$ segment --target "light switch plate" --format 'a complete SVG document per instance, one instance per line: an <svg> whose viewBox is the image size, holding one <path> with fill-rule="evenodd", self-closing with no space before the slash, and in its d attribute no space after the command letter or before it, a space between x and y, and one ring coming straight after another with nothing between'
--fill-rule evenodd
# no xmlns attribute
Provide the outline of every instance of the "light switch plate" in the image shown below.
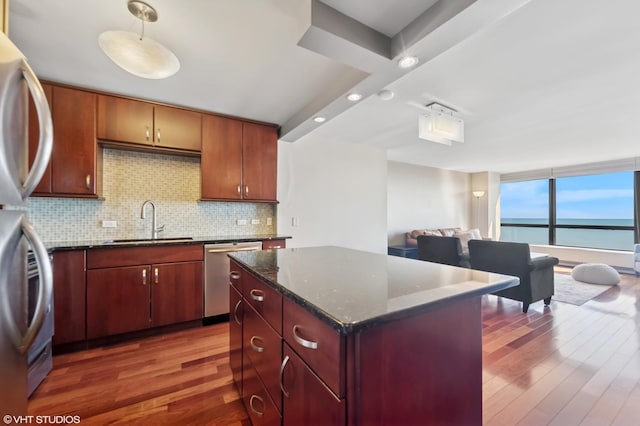
<svg viewBox="0 0 640 426"><path fill-rule="evenodd" d="M245 219L237 219L236 222L237 225L247 225L247 220Z"/></svg>
<svg viewBox="0 0 640 426"><path fill-rule="evenodd" d="M260 224L260 220L258 219L252 219L251 222L252 225L256 225Z"/></svg>

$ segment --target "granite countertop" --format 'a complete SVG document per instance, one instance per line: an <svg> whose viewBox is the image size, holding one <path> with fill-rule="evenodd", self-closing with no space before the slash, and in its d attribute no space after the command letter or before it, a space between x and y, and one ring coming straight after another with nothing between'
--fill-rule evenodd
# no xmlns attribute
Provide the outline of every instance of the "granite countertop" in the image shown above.
<svg viewBox="0 0 640 426"><path fill-rule="evenodd" d="M519 281L517 277L508 276L416 260L337 247L310 247L248 252L233 252L230 256L252 271L275 289L305 307L330 326L344 334L349 334L380 323L404 317L471 297L493 292L518 285Z"/></svg>
<svg viewBox="0 0 640 426"><path fill-rule="evenodd" d="M55 242L46 242L45 245L49 251L64 250L78 250L100 248L149 247L147 246L168 245L211 244L217 243L240 242L263 241L269 240L288 239L292 236L272 234L258 234L260 235L224 236L187 237L181 236L165 238L161 238L154 240L146 239L122 241L123 240L86 240Z"/></svg>

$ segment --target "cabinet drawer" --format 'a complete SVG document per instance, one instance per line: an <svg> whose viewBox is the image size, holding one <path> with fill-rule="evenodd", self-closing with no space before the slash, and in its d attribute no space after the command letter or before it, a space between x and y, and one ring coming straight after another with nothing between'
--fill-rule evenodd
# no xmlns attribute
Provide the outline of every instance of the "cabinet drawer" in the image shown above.
<svg viewBox="0 0 640 426"><path fill-rule="evenodd" d="M344 338L335 330L286 297L283 303L283 338L291 347L329 387L335 393L340 397L345 395L344 376Z"/></svg>
<svg viewBox="0 0 640 426"><path fill-rule="evenodd" d="M274 402L277 408L281 409L281 394L279 384L279 369L282 358L282 342L281 338L258 314L251 306L247 306L244 311L243 350L247 352L248 356Z"/></svg>
<svg viewBox="0 0 640 426"><path fill-rule="evenodd" d="M244 366L243 385L243 400L244 404L253 426L279 426L281 423L281 415L268 394L265 389L250 361L246 361L249 363Z"/></svg>
<svg viewBox="0 0 640 426"><path fill-rule="evenodd" d="M278 239L274 240L265 240L262 242L262 246L263 250L270 249L275 249L286 248L286 240L284 239Z"/></svg>
<svg viewBox="0 0 640 426"><path fill-rule="evenodd" d="M282 295L246 271L242 271L242 288L243 295L250 305L254 307L257 312L271 325L278 334L282 335Z"/></svg>
<svg viewBox="0 0 640 426"><path fill-rule="evenodd" d="M187 244L183 245L140 247L114 248L108 248L90 249L87 253L87 269L142 265L147 264L198 261L203 261L203 245L199 244Z"/></svg>
<svg viewBox="0 0 640 426"><path fill-rule="evenodd" d="M284 393L282 410L284 421L284 426L310 425L314 424L321 425L343 425L346 421L345 399L337 398L334 394L312 371L285 342L284 347L285 357L283 361L282 386Z"/></svg>

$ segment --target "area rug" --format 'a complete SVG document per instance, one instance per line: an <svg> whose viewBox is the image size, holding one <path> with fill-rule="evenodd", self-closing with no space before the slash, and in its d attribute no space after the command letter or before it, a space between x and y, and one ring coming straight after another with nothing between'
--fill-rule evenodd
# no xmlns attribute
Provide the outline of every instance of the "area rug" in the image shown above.
<svg viewBox="0 0 640 426"><path fill-rule="evenodd" d="M586 283L574 280L570 275L554 273L554 279L555 293L551 300L563 302L575 305L581 305L611 288L611 286L597 285Z"/></svg>

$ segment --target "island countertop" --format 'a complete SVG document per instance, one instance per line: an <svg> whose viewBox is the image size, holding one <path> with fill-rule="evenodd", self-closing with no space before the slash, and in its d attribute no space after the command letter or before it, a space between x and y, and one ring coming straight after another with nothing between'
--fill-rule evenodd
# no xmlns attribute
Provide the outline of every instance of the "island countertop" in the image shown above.
<svg viewBox="0 0 640 426"><path fill-rule="evenodd" d="M310 247L230 253L231 257L275 289L304 307L342 334L348 334L386 322L420 313L472 297L490 293L518 285L520 281L515 277L403 258L337 247Z"/></svg>

